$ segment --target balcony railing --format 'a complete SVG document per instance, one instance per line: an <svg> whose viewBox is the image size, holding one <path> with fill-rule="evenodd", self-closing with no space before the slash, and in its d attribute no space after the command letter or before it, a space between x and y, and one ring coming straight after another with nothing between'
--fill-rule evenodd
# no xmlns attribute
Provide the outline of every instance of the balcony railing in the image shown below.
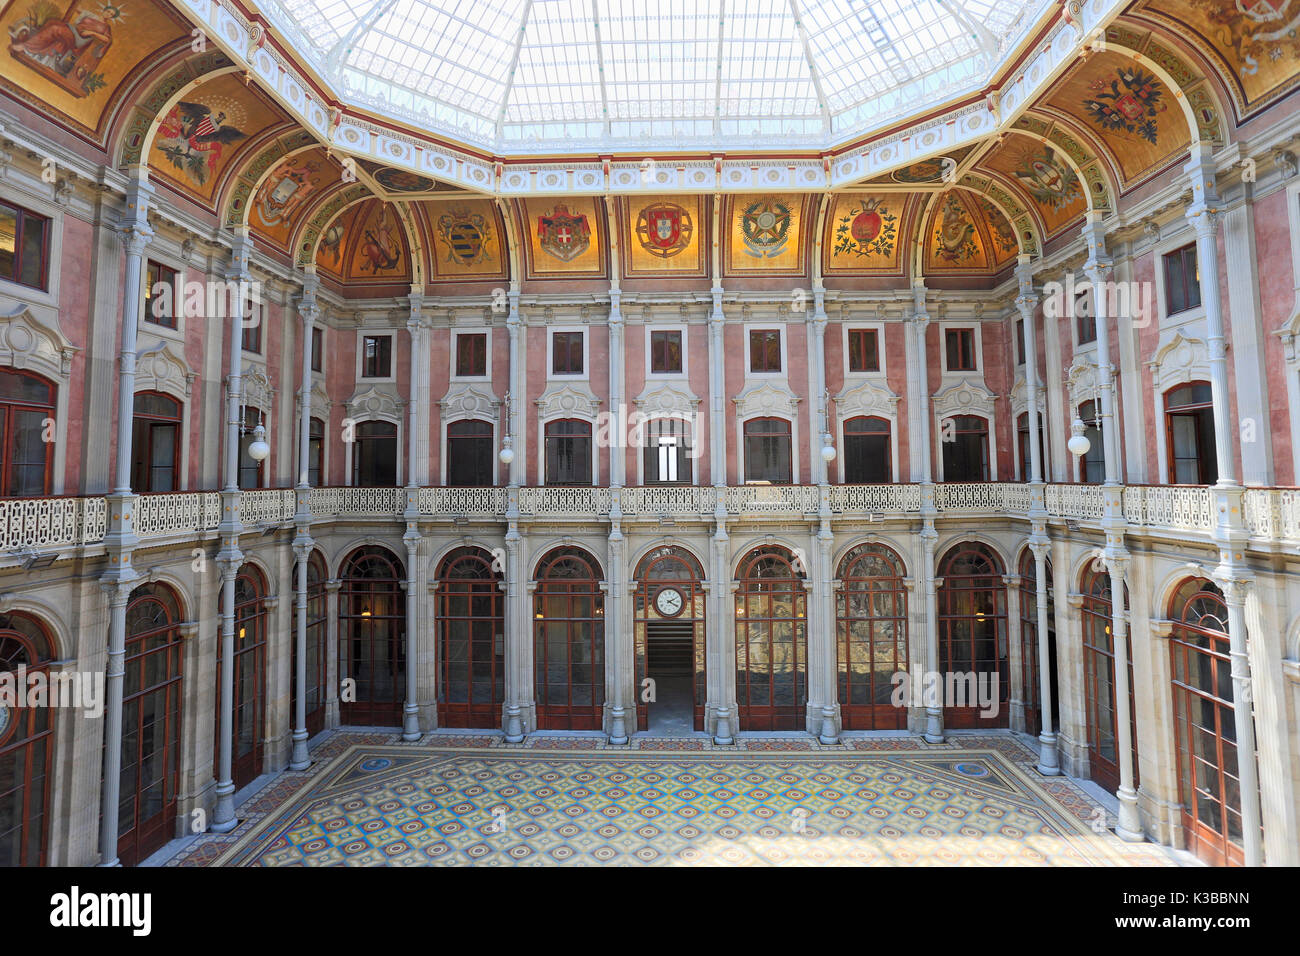
<svg viewBox="0 0 1300 956"><path fill-rule="evenodd" d="M0 499L0 555L102 545L107 529L107 506L105 497ZM1126 486L1123 490L1123 512L1132 531L1209 537L1215 529L1215 505L1211 488L1194 486ZM222 517L219 491L140 495L136 498L134 524L140 542L162 544L181 536L207 537L215 533ZM1022 518L1030 512L1033 492L1028 484L995 483L942 483L935 485L935 506L940 518ZM711 486L676 485L623 488L619 493L621 512L631 521L662 518L708 520L715 513L719 491ZM915 484L829 485L828 502L833 519L912 519L921 512L921 486ZM1300 489L1251 489L1243 493L1244 520L1254 546L1300 543ZM613 496L609 487L525 487L517 490L520 516L525 519L608 520ZM374 518L401 521L408 497L404 488L312 488L307 499L313 519ZM727 514L744 517L783 516L815 517L821 508L820 488L806 485L730 486L721 491ZM511 492L503 487L431 487L418 490L419 514L426 519L503 521ZM1103 516L1104 490L1100 485L1043 485L1044 501L1049 521L1070 521L1094 526ZM243 492L240 516L244 527L290 526L297 506L294 490L262 489Z"/></svg>

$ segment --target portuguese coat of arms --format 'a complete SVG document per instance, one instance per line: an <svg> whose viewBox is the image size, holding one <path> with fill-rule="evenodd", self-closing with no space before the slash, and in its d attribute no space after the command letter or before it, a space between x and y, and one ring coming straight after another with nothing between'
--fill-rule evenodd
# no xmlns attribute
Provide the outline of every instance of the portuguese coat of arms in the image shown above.
<svg viewBox="0 0 1300 956"><path fill-rule="evenodd" d="M690 214L683 206L667 203L659 203L642 209L638 217L636 234L643 248L652 255L666 259L678 254L689 245L693 232L693 222Z"/></svg>
<svg viewBox="0 0 1300 956"><path fill-rule="evenodd" d="M565 204L557 204L549 215L538 216L538 238L541 249L561 261L568 262L579 256L589 247L591 231L586 215L570 213Z"/></svg>
<svg viewBox="0 0 1300 956"><path fill-rule="evenodd" d="M493 238L490 225L484 215L454 209L438 218L439 236L447 247L447 261L469 266L491 259L488 247Z"/></svg>
<svg viewBox="0 0 1300 956"><path fill-rule="evenodd" d="M751 203L743 210L740 223L743 241L748 255L758 258L773 258L785 250L792 219L790 207L775 198L763 198Z"/></svg>

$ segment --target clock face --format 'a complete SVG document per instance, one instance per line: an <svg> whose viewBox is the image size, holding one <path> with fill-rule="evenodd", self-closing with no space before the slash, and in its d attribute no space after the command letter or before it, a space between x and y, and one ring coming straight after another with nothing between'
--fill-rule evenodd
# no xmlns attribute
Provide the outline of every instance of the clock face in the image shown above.
<svg viewBox="0 0 1300 956"><path fill-rule="evenodd" d="M681 591L671 587L663 587L658 592L655 598L655 607L662 616L676 616L681 613L684 608L685 601Z"/></svg>

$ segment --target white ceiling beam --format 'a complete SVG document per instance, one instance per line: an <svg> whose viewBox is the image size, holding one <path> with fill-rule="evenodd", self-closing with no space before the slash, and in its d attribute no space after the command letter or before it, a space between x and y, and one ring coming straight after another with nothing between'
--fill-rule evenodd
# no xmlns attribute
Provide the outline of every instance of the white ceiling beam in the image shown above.
<svg viewBox="0 0 1300 956"><path fill-rule="evenodd" d="M832 132L832 118L820 75L813 58L811 47L807 31L802 22L798 0L788 0L790 10L801 44L805 61L809 71L818 102L818 106L823 118L823 126L826 132Z"/></svg>
<svg viewBox="0 0 1300 956"><path fill-rule="evenodd" d="M494 135L496 142L500 144L508 104L512 92L528 21L531 13L532 0L525 0L515 40L509 68L505 82L495 124Z"/></svg>

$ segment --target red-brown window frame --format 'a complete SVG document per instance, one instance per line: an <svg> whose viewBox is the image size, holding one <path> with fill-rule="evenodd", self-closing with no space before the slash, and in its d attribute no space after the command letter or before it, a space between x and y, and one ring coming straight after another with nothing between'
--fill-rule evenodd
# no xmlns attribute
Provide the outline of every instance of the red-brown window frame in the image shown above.
<svg viewBox="0 0 1300 956"><path fill-rule="evenodd" d="M487 375L488 353L488 336L486 332L468 332L456 334L456 377L483 377Z"/></svg>
<svg viewBox="0 0 1300 956"><path fill-rule="evenodd" d="M848 349L848 366L851 373L880 372L879 330L872 328L852 328L847 331Z"/></svg>
<svg viewBox="0 0 1300 956"><path fill-rule="evenodd" d="M945 367L947 371L978 371L978 353L975 337L975 329L970 327L944 329L945 357Z"/></svg>
<svg viewBox="0 0 1300 956"><path fill-rule="evenodd" d="M781 329L752 329L748 332L750 372L761 374L782 373Z"/></svg>
<svg viewBox="0 0 1300 956"><path fill-rule="evenodd" d="M13 409L43 413L43 419L55 419L57 407L57 385L40 375L12 368L1 368L0 375L12 375L35 380L48 387L50 397L48 405L37 402L0 399L0 406L5 410L0 420L0 498L15 496L12 490L11 471L13 466L12 455L16 446L13 435ZM46 442L45 446L45 460L41 496L51 494L54 442Z"/></svg>
<svg viewBox="0 0 1300 956"><path fill-rule="evenodd" d="M51 219L45 216L12 202L0 200L0 206L12 210L15 216L14 261L12 274L0 277L19 285L42 290L47 290L50 252ZM22 282L23 253L29 219L39 224L42 234L40 246L41 252L38 283Z"/></svg>
<svg viewBox="0 0 1300 956"><path fill-rule="evenodd" d="M684 335L680 329L655 329L650 332L651 374L679 374L683 371ZM675 352L672 350L675 342ZM675 358L675 365L671 359Z"/></svg>

